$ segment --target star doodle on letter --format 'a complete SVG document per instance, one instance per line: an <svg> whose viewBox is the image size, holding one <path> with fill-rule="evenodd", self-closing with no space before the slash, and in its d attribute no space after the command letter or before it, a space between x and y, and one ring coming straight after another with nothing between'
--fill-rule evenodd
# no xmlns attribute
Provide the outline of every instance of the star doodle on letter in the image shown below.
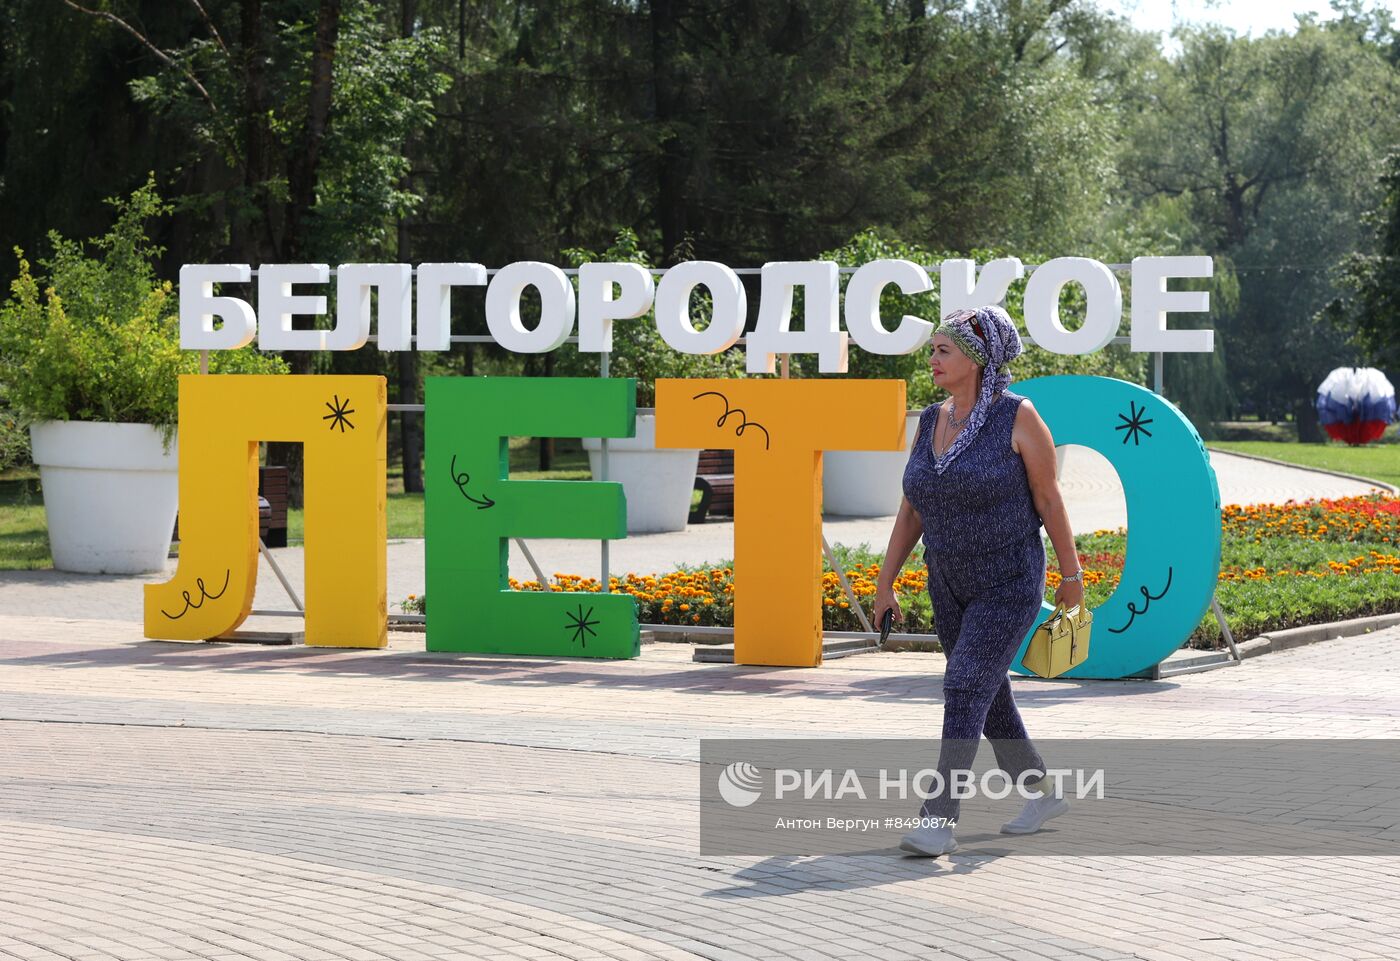
<svg viewBox="0 0 1400 961"><path fill-rule="evenodd" d="M597 636L597 632L591 629L601 622L592 618L593 612L592 606L585 612L580 604L576 613L566 613L569 620L567 627L574 629L573 640L586 647L585 633Z"/></svg>
<svg viewBox="0 0 1400 961"><path fill-rule="evenodd" d="M337 395L333 395L335 403L326 402L325 405L332 413L323 416L322 420L331 420L330 429L334 430L338 425L343 434L347 425L353 430L355 426L346 416L355 412L354 408L348 408L349 398L342 402Z"/></svg>
<svg viewBox="0 0 1400 961"><path fill-rule="evenodd" d="M1125 423L1116 426L1115 430L1127 430L1123 438L1124 445L1131 437L1136 447L1139 443L1138 432L1151 438L1152 434L1144 425L1152 423L1154 419L1142 417L1146 412L1146 407L1138 410L1134 402L1130 402L1131 417L1121 414L1116 415Z"/></svg>

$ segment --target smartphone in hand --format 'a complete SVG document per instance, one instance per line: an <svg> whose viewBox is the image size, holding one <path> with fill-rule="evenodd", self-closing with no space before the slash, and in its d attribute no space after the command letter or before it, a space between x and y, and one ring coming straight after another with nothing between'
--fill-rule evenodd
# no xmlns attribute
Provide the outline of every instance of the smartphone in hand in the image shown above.
<svg viewBox="0 0 1400 961"><path fill-rule="evenodd" d="M886 642L892 629L893 621L893 608L888 608L885 612L882 618L880 628L880 643L882 644Z"/></svg>

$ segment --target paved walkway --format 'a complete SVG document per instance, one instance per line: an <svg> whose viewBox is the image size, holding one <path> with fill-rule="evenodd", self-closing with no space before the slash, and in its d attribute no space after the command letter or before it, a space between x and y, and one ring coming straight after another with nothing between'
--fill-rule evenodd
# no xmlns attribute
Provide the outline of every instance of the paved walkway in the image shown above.
<svg viewBox="0 0 1400 961"><path fill-rule="evenodd" d="M936 735L941 718L940 654L878 654L801 670L691 664L688 646L649 645L635 662L427 655L416 638L396 635L388 652L145 643L132 622L0 616L0 958L285 961L465 959L933 959L1380 959L1400 956L1400 860L1382 857L1017 857L1011 841L930 861L883 853L851 857L698 857L697 756L699 737ZM1253 658L1240 666L1158 682L1011 680L1035 737L1395 737L1400 731L1399 629Z"/></svg>
<svg viewBox="0 0 1400 961"><path fill-rule="evenodd" d="M138 620L143 616L139 583L165 581L169 573L139 577L75 575L51 571L0 572L0 612L41 616L56 614L82 618ZM1369 485L1322 473L1212 452L1223 504L1248 504L1365 494L1373 489ZM699 524L677 533L635 535L611 543L611 573L653 573L674 570L678 564L696 565L733 559L733 522ZM1126 525L1125 501L1116 474L1103 456L1082 446L1069 446L1060 480L1072 526L1077 533ZM599 541L543 538L529 543L546 576L559 572L598 576L601 570ZM410 594L422 594L425 586L423 540L390 541L388 565L390 610ZM823 531L830 543L856 546L863 543L882 553L888 541L892 518L825 518ZM266 562L261 560L255 608L284 611L290 604ZM297 546L273 552L299 594L304 590L303 551ZM509 573L522 580L535 576L520 549L512 541Z"/></svg>

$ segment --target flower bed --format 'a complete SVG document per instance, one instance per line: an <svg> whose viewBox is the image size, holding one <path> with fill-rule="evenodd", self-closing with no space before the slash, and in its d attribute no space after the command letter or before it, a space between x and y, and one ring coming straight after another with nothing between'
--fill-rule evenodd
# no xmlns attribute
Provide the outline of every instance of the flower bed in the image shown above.
<svg viewBox="0 0 1400 961"><path fill-rule="evenodd" d="M1400 610L1400 498L1381 494L1342 498L1327 498L1252 506L1227 505L1222 508L1222 563L1216 595L1236 640L1246 639L1268 631ZM1091 607L1101 603L1118 586L1127 538L1121 529L1078 537L1076 545L1086 570L1086 599ZM1224 644L1214 614L1206 614L1190 639L1190 647L1215 648ZM1050 592L1058 583L1051 551L1052 571L1047 579Z"/></svg>
<svg viewBox="0 0 1400 961"><path fill-rule="evenodd" d="M1234 504L1222 508L1222 566L1216 594L1236 639L1245 639L1270 630L1400 610L1400 499L1385 494L1243 507ZM732 564L656 575L631 574L610 578L610 590L636 597L641 623L698 626L733 625L733 571ZM1085 597L1091 608L1103 603L1119 585L1125 557L1127 533L1121 528L1077 536L1076 545L1085 574ZM903 631L920 633L936 631L927 591L927 573L921 561L909 561L894 584L905 616ZM836 552L857 599L870 616L881 557L865 548L838 548ZM827 568L822 574L823 624L826 630L860 630L860 625L835 573ZM510 579L512 590L600 592L598 579L557 572L549 584ZM1215 648L1223 643L1214 615L1208 613L1189 640L1192 647ZM1051 600L1060 580L1053 550L1048 550L1047 600ZM403 609L424 611L423 598L410 596Z"/></svg>
<svg viewBox="0 0 1400 961"><path fill-rule="evenodd" d="M704 626L731 626L733 622L733 568L726 566L652 576L631 574L610 578L610 591L632 595L636 600L641 623ZM927 573L921 566L902 571L895 584L909 619L905 629L928 631L932 630L926 595ZM829 630L861 630L860 624L835 573L829 570L822 573L824 627ZM845 571L853 591L869 615L880 565L877 561L853 566ZM552 591L601 591L600 580L557 573L547 588ZM511 587L516 590L537 591L545 589L537 582L510 580ZM925 598L921 609L917 602L918 597Z"/></svg>

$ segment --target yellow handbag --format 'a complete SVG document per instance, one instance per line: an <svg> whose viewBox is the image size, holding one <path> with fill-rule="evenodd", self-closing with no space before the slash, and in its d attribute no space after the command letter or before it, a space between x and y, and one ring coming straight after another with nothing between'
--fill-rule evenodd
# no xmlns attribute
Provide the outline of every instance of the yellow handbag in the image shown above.
<svg viewBox="0 0 1400 961"><path fill-rule="evenodd" d="M1028 670L1041 677L1053 678L1082 663L1087 657L1093 617L1092 612L1082 605L1067 611L1062 602L1034 632L1021 663Z"/></svg>

